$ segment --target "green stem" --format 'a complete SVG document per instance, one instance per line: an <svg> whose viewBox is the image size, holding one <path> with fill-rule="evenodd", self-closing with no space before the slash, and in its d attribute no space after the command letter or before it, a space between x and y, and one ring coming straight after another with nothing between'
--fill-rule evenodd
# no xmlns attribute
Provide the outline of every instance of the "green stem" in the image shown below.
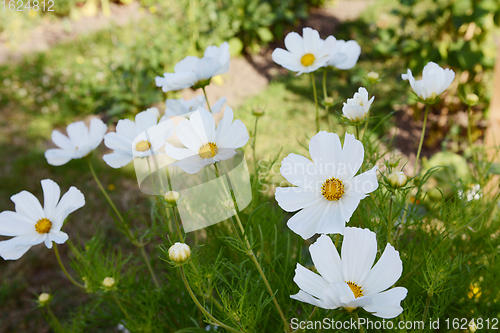
<svg viewBox="0 0 500 333"><path fill-rule="evenodd" d="M425 306L423 314L423 318L422 321L425 322L427 315L430 304L431 299L432 295L432 293L428 293L428 295Z"/></svg>
<svg viewBox="0 0 500 333"><path fill-rule="evenodd" d="M359 140L360 140L359 129L359 125L357 125L355 126L356 134L356 139Z"/></svg>
<svg viewBox="0 0 500 333"><path fill-rule="evenodd" d="M97 176L91 162L89 158L87 158L87 161L91 172L98 186L118 218L122 223L124 222L124 218L123 217L114 204L110 198L107 192L102 185Z"/></svg>
<svg viewBox="0 0 500 333"><path fill-rule="evenodd" d="M353 315L356 320L357 323L359 324L359 318L357 312L354 312ZM360 332L363 333L365 332L363 327L361 326L363 325L359 325L359 329Z"/></svg>
<svg viewBox="0 0 500 333"><path fill-rule="evenodd" d="M468 139L471 151L472 158L479 176L480 176L480 181L482 184L482 174L479 167L478 159L473 146L472 133L472 120L471 118L472 108L469 104L467 112L468 116L468 125L467 129Z"/></svg>
<svg viewBox="0 0 500 333"><path fill-rule="evenodd" d="M256 150L257 130L258 121L259 117L257 116L255 117L254 132L254 139L252 144L252 148L253 156L255 167L255 172L257 172L257 167Z"/></svg>
<svg viewBox="0 0 500 333"><path fill-rule="evenodd" d="M157 289L160 289L160 285L155 274L148 257L143 246L141 246L140 249L141 254L143 258L152 277L154 283Z"/></svg>
<svg viewBox="0 0 500 333"><path fill-rule="evenodd" d="M430 107L431 106L427 103L425 108L424 115L424 119L423 123L421 136L415 162L414 172L413 176L417 175L418 174L419 168L419 162L421 151L423 145L426 128L427 119Z"/></svg>
<svg viewBox="0 0 500 333"><path fill-rule="evenodd" d="M221 322L211 315L199 302L193 292L186 278L183 267L181 267L183 266L179 267L182 279L185 285L188 292L196 306L200 309L202 313L212 321L212 322L221 327L232 332L242 333L244 333L227 325Z"/></svg>
<svg viewBox="0 0 500 333"><path fill-rule="evenodd" d="M206 101L209 111L212 112L211 109L208 99L206 92L205 87L202 87L202 88Z"/></svg>
<svg viewBox="0 0 500 333"><path fill-rule="evenodd" d="M330 132L334 132L333 131L331 120L329 113L329 106L326 101L327 97L328 97L326 84L327 74L327 70L328 69L324 68L323 73L323 80L322 82L324 99L325 109L326 114L328 122L328 124Z"/></svg>
<svg viewBox="0 0 500 333"><path fill-rule="evenodd" d="M58 263L63 272L70 281L71 282L76 286L85 290L86 290L86 287L82 284L79 283L72 278L66 269L64 265L61 260L57 245L55 242L53 242L54 252Z"/></svg>
<svg viewBox="0 0 500 333"><path fill-rule="evenodd" d="M388 231L387 242L392 245L392 238L393 220L392 216L393 204L393 197L391 194L390 198L389 207L389 212L388 227Z"/></svg>
<svg viewBox="0 0 500 333"><path fill-rule="evenodd" d="M123 306L119 300L114 292L111 292L113 298L115 302L118 306L127 319L131 322L133 322L132 318L130 317L128 313Z"/></svg>
<svg viewBox="0 0 500 333"><path fill-rule="evenodd" d="M64 333L65 331L62 326L60 322L47 304L46 309L47 307L47 312L54 326L53 328L56 333Z"/></svg>
<svg viewBox="0 0 500 333"><path fill-rule="evenodd" d="M319 110L318 103L316 86L314 77L314 73L311 72L311 79L313 87L314 97L315 102L316 118L316 132L319 132L320 128L319 121Z"/></svg>

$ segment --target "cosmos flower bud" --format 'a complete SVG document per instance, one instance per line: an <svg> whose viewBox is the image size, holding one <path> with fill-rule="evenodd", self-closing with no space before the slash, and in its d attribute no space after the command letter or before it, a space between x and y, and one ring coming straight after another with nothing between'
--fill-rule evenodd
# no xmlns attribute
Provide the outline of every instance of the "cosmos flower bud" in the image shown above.
<svg viewBox="0 0 500 333"><path fill-rule="evenodd" d="M367 74L367 77L370 83L373 84L377 83L379 80L379 74L376 72L375 72L372 71Z"/></svg>
<svg viewBox="0 0 500 333"><path fill-rule="evenodd" d="M235 205L233 200L226 200L223 204L224 208L227 210L231 210L235 208Z"/></svg>
<svg viewBox="0 0 500 333"><path fill-rule="evenodd" d="M40 294L38 300L40 304L40 305L44 306L48 304L50 304L49 303L51 299L51 295L49 293L45 293L45 292Z"/></svg>
<svg viewBox="0 0 500 333"><path fill-rule="evenodd" d="M174 191L169 191L167 192L166 192L164 197L167 203L171 205L175 205L177 201L178 201L180 196L178 192Z"/></svg>
<svg viewBox="0 0 500 333"><path fill-rule="evenodd" d="M394 188L398 188L402 187L406 185L407 179L406 175L402 172L392 172L388 177L389 184Z"/></svg>
<svg viewBox="0 0 500 333"><path fill-rule="evenodd" d="M115 279L111 277L107 277L103 280L102 285L107 289L112 289L115 285Z"/></svg>
<svg viewBox="0 0 500 333"><path fill-rule="evenodd" d="M466 95L466 103L471 106L478 104L479 98L476 94L472 93Z"/></svg>
<svg viewBox="0 0 500 333"><path fill-rule="evenodd" d="M399 162L399 160L395 158L390 158L387 162L389 166L389 167L393 168L398 166Z"/></svg>
<svg viewBox="0 0 500 333"><path fill-rule="evenodd" d="M264 115L264 109L260 107L257 107L252 109L252 115L254 115L256 117L260 117Z"/></svg>
<svg viewBox="0 0 500 333"><path fill-rule="evenodd" d="M334 101L333 97L326 97L324 100L325 105L328 106L332 106Z"/></svg>
<svg viewBox="0 0 500 333"><path fill-rule="evenodd" d="M169 255L169 258L173 261L178 264L183 263L189 259L191 255L191 251L190 248L187 244L183 243L176 242L175 244L170 247L168 251Z"/></svg>

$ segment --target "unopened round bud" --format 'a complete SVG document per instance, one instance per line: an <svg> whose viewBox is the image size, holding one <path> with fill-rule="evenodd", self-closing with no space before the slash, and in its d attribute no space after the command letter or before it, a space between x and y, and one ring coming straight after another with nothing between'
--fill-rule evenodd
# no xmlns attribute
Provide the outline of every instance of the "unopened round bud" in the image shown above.
<svg viewBox="0 0 500 333"><path fill-rule="evenodd" d="M390 158L387 162L389 166L389 167L393 168L398 166L399 162L399 160L394 158Z"/></svg>
<svg viewBox="0 0 500 333"><path fill-rule="evenodd" d="M45 292L39 295L38 301L39 301L41 305L45 305L49 303L51 298L49 293L45 293Z"/></svg>
<svg viewBox="0 0 500 333"><path fill-rule="evenodd" d="M379 74L376 72L372 71L367 74L367 79L368 77L369 82L373 84L378 82L379 78Z"/></svg>
<svg viewBox="0 0 500 333"><path fill-rule="evenodd" d="M174 191L169 191L167 192L166 192L164 197L167 203L171 205L175 205L177 201L178 201L180 196L178 192Z"/></svg>
<svg viewBox="0 0 500 333"><path fill-rule="evenodd" d="M169 256L170 259L176 263L183 263L190 258L191 254L191 252L190 247L186 244L177 242L169 248L168 252Z"/></svg>
<svg viewBox="0 0 500 333"><path fill-rule="evenodd" d="M476 94L472 93L466 95L466 102L467 104L472 106L477 104L479 100L479 98Z"/></svg>
<svg viewBox="0 0 500 333"><path fill-rule="evenodd" d="M105 288L110 289L114 287L115 285L115 279L111 277L107 277L103 280L102 284Z"/></svg>
<svg viewBox="0 0 500 333"><path fill-rule="evenodd" d="M388 177L389 184L394 188L399 188L405 185L406 185L407 179L406 175L402 172L392 172Z"/></svg>
<svg viewBox="0 0 500 333"><path fill-rule="evenodd" d="M230 210L235 208L235 205L233 200L226 200L223 204L223 205L226 210Z"/></svg>
<svg viewBox="0 0 500 333"><path fill-rule="evenodd" d="M252 113L254 116L259 117L264 115L264 109L260 107L255 107L254 109L253 107Z"/></svg>

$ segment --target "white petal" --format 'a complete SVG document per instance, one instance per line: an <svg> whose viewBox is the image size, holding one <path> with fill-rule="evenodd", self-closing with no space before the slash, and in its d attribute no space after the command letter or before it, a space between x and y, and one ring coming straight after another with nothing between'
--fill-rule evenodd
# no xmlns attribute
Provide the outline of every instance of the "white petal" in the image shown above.
<svg viewBox="0 0 500 333"><path fill-rule="evenodd" d="M239 120L235 120L229 127L227 131L223 134L221 130L221 139L217 143L220 147L229 148L239 148L243 146L248 142L249 138L248 132L246 126Z"/></svg>
<svg viewBox="0 0 500 333"><path fill-rule="evenodd" d="M317 225L316 230L317 233L328 234L344 234L345 224L348 221L342 217L341 210L341 204L337 201L330 201L324 200L325 204L324 214L320 218Z"/></svg>
<svg viewBox="0 0 500 333"><path fill-rule="evenodd" d="M35 222L24 215L15 212L9 211L3 211L0 215L0 235L7 236L17 236L25 234L33 231Z"/></svg>
<svg viewBox="0 0 500 333"><path fill-rule="evenodd" d="M362 199L367 196L367 194L372 192L376 190L379 185L376 172L379 167L376 166L371 169L355 177L349 181L344 184L345 186L346 192Z"/></svg>
<svg viewBox="0 0 500 333"><path fill-rule="evenodd" d="M53 225L52 227L54 231L59 231L68 215L85 205L85 200L84 196L81 191L76 188L77 187L72 186L62 197L57 206L55 211L55 215L53 221L52 219Z"/></svg>
<svg viewBox="0 0 500 333"><path fill-rule="evenodd" d="M183 171L190 174L194 174L199 172L204 166L214 163L213 159L203 159L197 154L192 156L178 161L171 165L180 167Z"/></svg>
<svg viewBox="0 0 500 333"><path fill-rule="evenodd" d="M369 272L374 262L377 251L377 247L376 234L368 229L355 228L347 227L345 230L341 256L342 256L342 261L343 275L347 282L352 282L360 285Z"/></svg>
<svg viewBox="0 0 500 333"><path fill-rule="evenodd" d="M193 127L192 123L188 120L183 120L177 125L176 132L177 136L180 142L186 147L194 153L198 153L201 147L208 142L203 140L199 135L200 133ZM173 156L172 157L177 159L181 159ZM188 155L191 156L192 154Z"/></svg>
<svg viewBox="0 0 500 333"><path fill-rule="evenodd" d="M162 84L162 91L165 92L178 90L191 87L197 80L195 72L181 72L179 73L165 73L163 80L157 80L157 84L160 83Z"/></svg>
<svg viewBox="0 0 500 333"><path fill-rule="evenodd" d="M224 108L224 104L227 102L226 97L222 97L214 103L211 107L212 114L216 114L220 112Z"/></svg>
<svg viewBox="0 0 500 333"><path fill-rule="evenodd" d="M59 231L53 231L55 232L50 232L49 235L50 241L53 241L58 244L62 244L66 242L67 241L69 237L65 232ZM53 246L47 246L50 248Z"/></svg>
<svg viewBox="0 0 500 333"><path fill-rule="evenodd" d="M67 133L70 140L78 147L82 147L89 144L89 131L87 127L83 121L79 121L69 124L67 127Z"/></svg>
<svg viewBox="0 0 500 333"><path fill-rule="evenodd" d="M195 73L197 80L204 80L209 79L217 74L221 68L222 67L220 62L216 58L204 57L199 62L196 68Z"/></svg>
<svg viewBox="0 0 500 333"><path fill-rule="evenodd" d="M291 71L297 72L303 69L304 67L300 62L300 58L285 50L280 48L278 48L273 51L272 55L272 59L274 62Z"/></svg>
<svg viewBox="0 0 500 333"><path fill-rule="evenodd" d="M318 202L323 199L316 191L309 191L303 188L299 187L277 187L275 193L276 200L282 209L288 212L293 212L298 210L304 208L308 207Z"/></svg>
<svg viewBox="0 0 500 333"><path fill-rule="evenodd" d="M45 179L41 181L43 191L44 199L44 205L45 217L50 220L54 219L55 209L60 197L60 189L59 185L52 180L48 179Z"/></svg>
<svg viewBox="0 0 500 333"><path fill-rule="evenodd" d="M324 302L323 301L313 297L307 293L301 290L296 294L294 295L289 296L293 299L310 304L316 306L326 309L333 309L336 307L332 307L328 305Z"/></svg>
<svg viewBox="0 0 500 333"><path fill-rule="evenodd" d="M403 287L397 287L384 292L371 296L372 302L364 307L365 310L371 313L375 316L382 318L388 319L397 317L398 315L402 313L403 309L399 303L406 297L407 293L407 289Z"/></svg>
<svg viewBox="0 0 500 333"><path fill-rule="evenodd" d="M316 166L308 159L300 155L291 153L281 162L280 173L285 179L293 185L303 187L310 190L315 190L319 189L325 180L323 176L317 170Z"/></svg>
<svg viewBox="0 0 500 333"><path fill-rule="evenodd" d="M346 281L343 277L342 272L341 260L339 255L330 237L324 234L319 237L317 241L309 247L309 250L314 264L316 268L323 278L329 282L342 281Z"/></svg>
<svg viewBox="0 0 500 333"><path fill-rule="evenodd" d="M227 160L236 155L236 150L231 148L220 148L217 153L214 157L214 160L219 161Z"/></svg>
<svg viewBox="0 0 500 333"><path fill-rule="evenodd" d="M358 43L354 40L349 40L344 44L342 48L341 53L345 55L345 60L337 64L335 67L339 69L345 70L353 68L356 64L359 58L361 52L361 48Z"/></svg>
<svg viewBox="0 0 500 333"><path fill-rule="evenodd" d="M351 192L346 192L339 200L340 217L344 222L348 222L352 216L354 212L360 203L361 197L355 193Z"/></svg>
<svg viewBox="0 0 500 333"><path fill-rule="evenodd" d="M332 133L328 133L325 131L321 131L312 137L309 144L309 151L312 159L317 169L321 174L325 180L336 175L338 168L338 161L341 161L342 157L342 150L340 140L337 134Z"/></svg>
<svg viewBox="0 0 500 333"><path fill-rule="evenodd" d="M187 56L176 64L174 68L174 72L176 73L185 72L193 72L198 64L200 60L200 58L193 56Z"/></svg>
<svg viewBox="0 0 500 333"><path fill-rule="evenodd" d="M111 167L117 169L115 168L120 168L130 163L133 159L133 154L118 150L115 150L113 153L107 154L103 156L103 160Z"/></svg>
<svg viewBox="0 0 500 333"><path fill-rule="evenodd" d="M146 131L157 124L158 119L155 115L151 113L146 111L142 111L135 116L136 133L136 137L142 133Z"/></svg>
<svg viewBox="0 0 500 333"><path fill-rule="evenodd" d="M300 289L313 296L317 298L322 298L323 292L327 288L329 284L324 278L317 274L307 269L298 263L297 264L293 281L297 284Z"/></svg>
<svg viewBox="0 0 500 333"><path fill-rule="evenodd" d="M114 150L119 150L125 152L132 152L132 144L133 140L130 139L130 138L117 133L118 132L109 132L111 133L107 133L104 137L104 143L107 148ZM135 127L134 129L134 139L135 137Z"/></svg>
<svg viewBox="0 0 500 333"><path fill-rule="evenodd" d="M294 32L291 32L286 35L284 42L286 49L292 53L296 54L301 55L305 54L304 48L304 44L303 39L298 33Z"/></svg>
<svg viewBox="0 0 500 333"><path fill-rule="evenodd" d="M318 31L308 27L307 27L303 29L303 32L304 53L310 53L315 54L318 49L320 45L320 37Z"/></svg>
<svg viewBox="0 0 500 333"><path fill-rule="evenodd" d="M326 207L326 202L321 201L316 204L314 204L300 211L288 220L287 225L291 230L299 235L304 239L308 239L312 237L317 231L317 227Z"/></svg>
<svg viewBox="0 0 500 333"><path fill-rule="evenodd" d="M121 136L128 139L130 143L134 140L137 135L135 122L129 119L122 119L118 121L116 128L116 133ZM107 133L105 137L109 134L111 133ZM109 147L113 150L114 148Z"/></svg>
<svg viewBox="0 0 500 333"><path fill-rule="evenodd" d="M22 191L19 193L11 196L11 200L15 203L15 208L16 212L22 214L30 219L35 223L39 220L45 217L45 214L41 205L37 198L34 195L27 191Z"/></svg>
<svg viewBox="0 0 500 333"><path fill-rule="evenodd" d="M198 156L198 153L192 150L188 149L175 147L169 143L167 142L165 145L164 149L167 155L174 159L178 160L182 160L194 156Z"/></svg>
<svg viewBox="0 0 500 333"><path fill-rule="evenodd" d="M212 114L208 111L200 107L190 118L191 124L196 131L202 142L206 143L210 142L214 142L216 139L215 130L216 132L215 125L215 120Z"/></svg>
<svg viewBox="0 0 500 333"><path fill-rule="evenodd" d="M376 264L371 270L365 279L361 284L366 295L371 295L385 290L395 284L401 276L403 269L402 262L397 251L388 243L382 255Z"/></svg>
<svg viewBox="0 0 500 333"><path fill-rule="evenodd" d="M89 134L90 141L90 145L91 149L95 149L99 146L103 139L103 137L107 130L107 126L101 119L97 118L93 118L90 123Z"/></svg>
<svg viewBox="0 0 500 333"><path fill-rule="evenodd" d="M56 149L48 149L45 153L45 158L47 159L47 163L54 166L60 166L65 164L69 162L72 158L77 158L75 155L76 149L75 151L71 151L59 149L55 148Z"/></svg>
<svg viewBox="0 0 500 333"><path fill-rule="evenodd" d="M15 237L5 241L0 241L0 256L5 260L17 260L27 252L32 246L40 243L43 241L44 235L39 234L35 231L32 233Z"/></svg>
<svg viewBox="0 0 500 333"><path fill-rule="evenodd" d="M353 178L356 173L357 173L363 162L364 156L364 150L363 145L360 141L356 139L354 135L346 133L342 153L342 158L340 161L336 178L342 181L347 181Z"/></svg>
<svg viewBox="0 0 500 333"><path fill-rule="evenodd" d="M51 138L55 145L64 150L75 150L75 145L70 141L68 137L64 135L60 132L56 130L55 129L52 133Z"/></svg>

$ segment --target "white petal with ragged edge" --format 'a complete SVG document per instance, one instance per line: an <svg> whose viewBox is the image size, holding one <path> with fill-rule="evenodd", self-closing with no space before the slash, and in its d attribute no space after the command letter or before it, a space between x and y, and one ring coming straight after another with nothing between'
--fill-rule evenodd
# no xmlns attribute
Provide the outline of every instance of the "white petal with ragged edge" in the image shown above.
<svg viewBox="0 0 500 333"><path fill-rule="evenodd" d="M198 138L201 145L197 149L189 148L197 151L205 144L209 142L209 138L208 138L210 130L215 130L215 121L213 127L213 129L205 128L201 114L203 109L200 108L190 116L189 123L192 129ZM179 138L183 144L184 142L180 136ZM185 141L188 138L184 137Z"/></svg>
<svg viewBox="0 0 500 333"><path fill-rule="evenodd" d="M304 52L305 54L310 53L315 54L318 49L320 46L320 37L318 31L308 27L304 28L303 29L303 34Z"/></svg>
<svg viewBox="0 0 500 333"><path fill-rule="evenodd" d="M126 138L131 141L130 142L134 140L137 134L136 131L136 127L135 122L129 119L120 119L117 124L116 127L116 133L121 136L122 136ZM109 132L105 137L110 134Z"/></svg>
<svg viewBox="0 0 500 333"><path fill-rule="evenodd" d="M200 60L200 61L198 65L195 70L195 74L197 78L197 80L204 80L209 79L214 76L215 76L217 72L221 69L222 66L218 59L214 58L205 57Z"/></svg>
<svg viewBox="0 0 500 333"><path fill-rule="evenodd" d="M19 193L11 196L11 200L15 203L15 208L16 212L22 214L35 222L45 217L45 213L38 199L34 195L27 191L22 191Z"/></svg>
<svg viewBox="0 0 500 333"><path fill-rule="evenodd" d="M296 186L304 187L311 190L316 190L320 189L325 180L323 176L318 172L315 165L308 159L300 155L291 153L281 162L280 173L287 181Z"/></svg>
<svg viewBox="0 0 500 333"><path fill-rule="evenodd" d="M186 56L185 58L180 61L175 65L174 70L175 73L186 72L193 72L197 66L200 60L200 58L193 56Z"/></svg>
<svg viewBox="0 0 500 333"><path fill-rule="evenodd" d="M353 228L347 227L345 230L341 253L342 257L342 263L343 275L345 279L358 285L365 279L373 265L377 251L377 243L375 233L367 229Z"/></svg>
<svg viewBox="0 0 500 333"><path fill-rule="evenodd" d="M135 116L136 133L136 137L150 128L156 125L158 121L156 116L151 113L146 111L142 111Z"/></svg>
<svg viewBox="0 0 500 333"><path fill-rule="evenodd" d="M51 138L55 145L64 150L75 150L76 146L70 141L68 137L64 135L60 132L54 129L51 135Z"/></svg>
<svg viewBox="0 0 500 333"><path fill-rule="evenodd" d="M194 151L189 149L183 148L174 147L174 146L167 142L166 141L164 149L167 155L174 159L179 160L183 160L189 158L193 156L198 156L198 153Z"/></svg>
<svg viewBox="0 0 500 333"><path fill-rule="evenodd" d="M97 118L93 118L90 123L89 132L89 139L90 149L94 149L98 147L102 141L105 134L107 130L107 125L103 123L102 119Z"/></svg>
<svg viewBox="0 0 500 333"><path fill-rule="evenodd" d="M335 67L342 70L347 70L353 68L356 64L359 58L361 52L361 48L359 44L354 40L349 40L343 44L340 53L344 55L344 60L336 64Z"/></svg>
<svg viewBox="0 0 500 333"><path fill-rule="evenodd" d="M114 150L119 150L124 152L128 152L132 153L132 145L133 139L131 139L116 132L109 132L111 133L107 133L104 137L104 143L107 148ZM135 127L134 129L134 140L135 138Z"/></svg>
<svg viewBox="0 0 500 333"><path fill-rule="evenodd" d="M24 215L11 211L4 211L0 213L0 235L7 236L17 236L25 234L31 232L35 230L34 226L36 222L30 219Z"/></svg>
<svg viewBox="0 0 500 333"><path fill-rule="evenodd" d="M198 153L201 147L208 142L202 138L201 138L199 134L204 134L194 128L192 123L189 120L185 119L178 124L176 128L176 133L179 140L182 144L194 153ZM171 156L177 159L181 159L173 156Z"/></svg>
<svg viewBox="0 0 500 333"><path fill-rule="evenodd" d="M0 256L5 260L17 260L27 252L32 246L42 243L45 236L40 234L35 231L31 233L15 237L5 241L0 241Z"/></svg>
<svg viewBox="0 0 500 333"><path fill-rule="evenodd" d="M60 197L60 189L59 185L52 180L48 179L41 180L44 198L44 204L43 208L45 213L45 217L52 221L55 215L55 210Z"/></svg>
<svg viewBox="0 0 500 333"><path fill-rule="evenodd" d="M308 207L317 203L324 199L315 191L309 191L303 188L299 187L277 187L275 193L275 197L278 204L282 209L288 212L293 212L298 210L304 208Z"/></svg>
<svg viewBox="0 0 500 333"><path fill-rule="evenodd" d="M343 234L344 232L346 220L342 217L340 207L340 203L337 201L330 201L324 200L325 204L324 206L324 210L316 228L316 233L329 234Z"/></svg>
<svg viewBox="0 0 500 333"><path fill-rule="evenodd" d="M53 149L48 149L45 153L45 158L47 159L47 163L54 166L59 166L63 165L67 163L72 159L75 158L75 152L77 151L69 151L55 148Z"/></svg>
<svg viewBox="0 0 500 333"><path fill-rule="evenodd" d="M339 164L339 172L336 178L342 181L348 181L352 179L358 171L363 163L364 155L364 150L363 145L360 141L356 139L354 135L346 133L343 147L342 152L342 157ZM341 164L343 164L344 168L343 169Z"/></svg>
<svg viewBox="0 0 500 333"><path fill-rule="evenodd" d="M60 230L62 226L64 221L69 214L82 207L85 205L85 200L84 196L81 191L76 188L77 187L72 186L62 197L57 206L55 211L55 215L52 221L53 224L52 227L55 230Z"/></svg>
<svg viewBox="0 0 500 333"><path fill-rule="evenodd" d="M235 148L233 149L239 148L243 146L248 142L249 138L248 132L245 125L239 120L235 120L230 126L225 134L218 143L220 147L229 148Z"/></svg>
<svg viewBox="0 0 500 333"><path fill-rule="evenodd" d="M223 98L218 99L211 107L212 114L216 114L220 112L224 107L224 105L227 101L226 97L221 97Z"/></svg>
<svg viewBox="0 0 500 333"><path fill-rule="evenodd" d="M337 281L344 281L342 273L342 269L341 260L339 255L330 237L323 234L318 238L316 242L309 247L309 249L313 263L318 271L324 279L331 283Z"/></svg>
<svg viewBox="0 0 500 333"><path fill-rule="evenodd" d="M89 141L89 133L88 129L83 121L79 121L69 124L67 127L67 133L69 138L78 148L83 147L87 145Z"/></svg>
<svg viewBox="0 0 500 333"><path fill-rule="evenodd" d="M303 69L304 68L300 62L300 59L295 55L283 49L279 48L278 48L273 51L272 55L272 59L274 62L291 71L297 72Z"/></svg>
<svg viewBox="0 0 500 333"><path fill-rule="evenodd" d="M309 145L309 152L317 170L319 171L325 180L332 177L335 177L338 169L338 161L340 161L342 157L342 149L340 140L337 134L320 131L311 138Z"/></svg>
<svg viewBox="0 0 500 333"><path fill-rule="evenodd" d="M294 295L289 296L293 299L310 304L316 306L327 309L334 309L330 307L326 304L326 303L319 299L315 298L307 293L301 290L296 294Z"/></svg>
<svg viewBox="0 0 500 333"><path fill-rule="evenodd" d="M402 300L406 297L407 293L407 289L403 287L397 287L381 293L370 296L372 300L372 302L364 307L365 310L369 312L378 317L388 319L395 318L404 311L400 304Z"/></svg>
<svg viewBox="0 0 500 333"><path fill-rule="evenodd" d="M388 243L382 255L361 284L366 295L369 295L381 292L394 285L401 276L403 269L402 262L399 256L399 252L395 250L391 244Z"/></svg>
<svg viewBox="0 0 500 333"><path fill-rule="evenodd" d="M345 186L348 190L351 195L354 195L362 199L367 196L367 194L372 192L376 190L379 185L376 172L379 168L375 165L373 168L355 177L346 183Z"/></svg>
<svg viewBox="0 0 500 333"><path fill-rule="evenodd" d="M118 150L117 150L112 153L103 155L103 160L111 167L117 169L115 168L120 168L130 163L133 159L133 155L130 153Z"/></svg>
<svg viewBox="0 0 500 333"><path fill-rule="evenodd" d="M328 286L329 284L324 278L317 274L305 268L301 264L297 263L293 280L301 290L317 298L322 298L323 292Z"/></svg>
<svg viewBox="0 0 500 333"><path fill-rule="evenodd" d="M69 238L69 237L65 232L59 231L51 231L49 234L50 242L52 242L52 241L58 244L62 244L66 242ZM50 246L51 247L47 246L49 248L53 247L52 246L52 243Z"/></svg>
<svg viewBox="0 0 500 333"><path fill-rule="evenodd" d="M301 210L288 220L287 225L291 230L299 235L304 239L308 239L312 237L317 231L317 226L320 221L326 205L326 202L320 201L318 204L310 206Z"/></svg>
<svg viewBox="0 0 500 333"><path fill-rule="evenodd" d="M290 52L294 54L305 54L304 47L304 43L303 39L298 33L294 32L291 32L286 35L284 42L286 49Z"/></svg>

